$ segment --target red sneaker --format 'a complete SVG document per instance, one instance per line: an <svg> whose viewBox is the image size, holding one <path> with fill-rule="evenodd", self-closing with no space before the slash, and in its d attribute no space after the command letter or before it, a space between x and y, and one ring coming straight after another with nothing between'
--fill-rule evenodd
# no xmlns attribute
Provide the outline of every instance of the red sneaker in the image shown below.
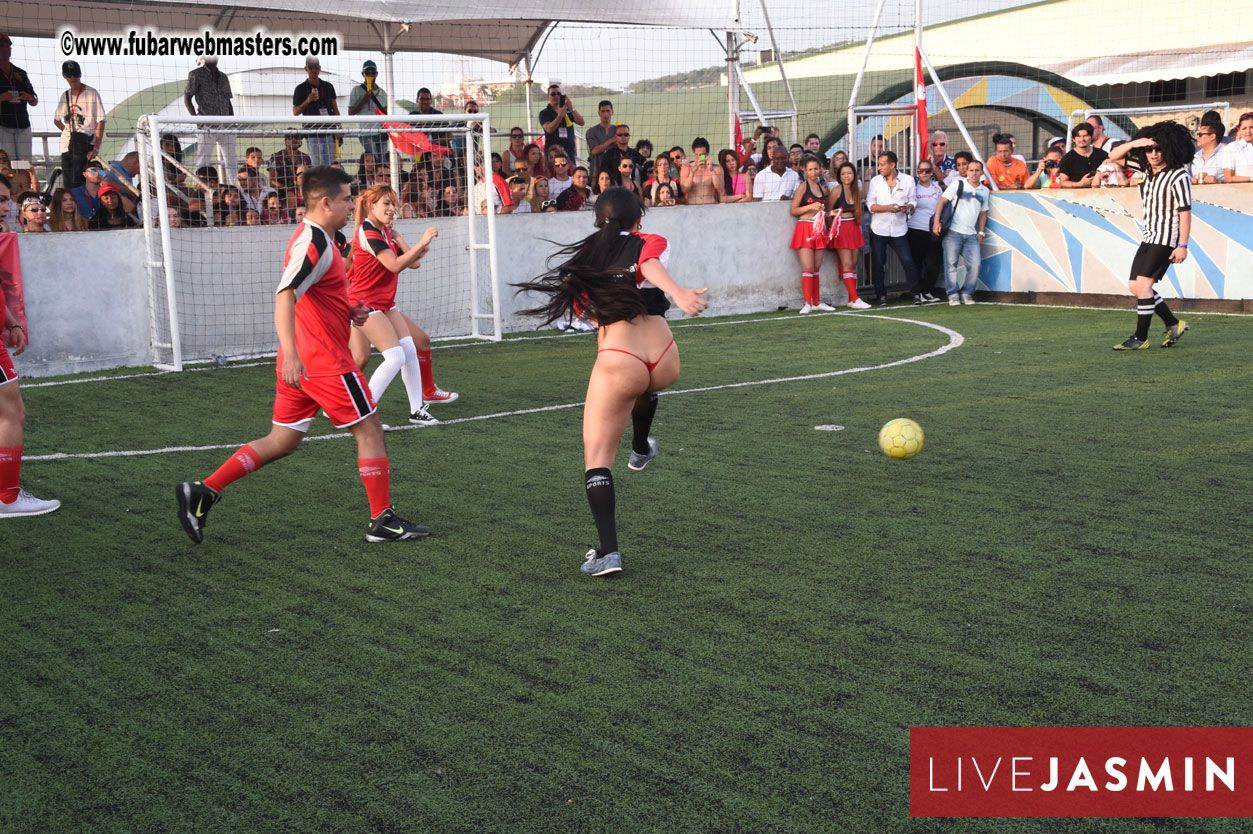
<svg viewBox="0 0 1253 834"><path fill-rule="evenodd" d="M450 403L456 401L459 396L456 392L447 392L437 387L431 392L424 394L423 398L427 404L438 403Z"/></svg>

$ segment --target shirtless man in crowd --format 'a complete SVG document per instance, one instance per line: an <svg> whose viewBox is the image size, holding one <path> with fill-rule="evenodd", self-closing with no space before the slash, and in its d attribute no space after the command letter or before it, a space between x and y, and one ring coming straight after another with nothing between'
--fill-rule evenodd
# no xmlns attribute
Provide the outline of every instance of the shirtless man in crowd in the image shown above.
<svg viewBox="0 0 1253 834"><path fill-rule="evenodd" d="M688 205L713 204L719 201L714 181L715 177L715 164L711 158L709 145L706 139L698 137L692 142L693 159L684 162L681 168L680 181Z"/></svg>

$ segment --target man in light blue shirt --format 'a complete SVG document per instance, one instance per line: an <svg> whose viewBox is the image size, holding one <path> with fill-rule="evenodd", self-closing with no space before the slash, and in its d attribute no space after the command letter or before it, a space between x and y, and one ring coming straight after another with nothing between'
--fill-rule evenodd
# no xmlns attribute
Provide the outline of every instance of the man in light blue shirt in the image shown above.
<svg viewBox="0 0 1253 834"><path fill-rule="evenodd" d="M947 204L953 203L952 218L943 242L948 302L951 306L974 303L973 294L976 288L981 262L981 246L985 233L990 192L980 181L983 175L983 165L975 159L967 165L966 176L950 185L937 205L933 230L937 235L943 232L940 219ZM965 260L966 270L965 281L958 282L957 265L959 257Z"/></svg>

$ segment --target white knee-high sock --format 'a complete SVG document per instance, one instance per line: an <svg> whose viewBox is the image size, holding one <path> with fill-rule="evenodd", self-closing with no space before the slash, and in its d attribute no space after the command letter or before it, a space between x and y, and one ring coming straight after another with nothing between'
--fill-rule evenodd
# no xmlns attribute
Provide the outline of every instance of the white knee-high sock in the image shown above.
<svg viewBox="0 0 1253 834"><path fill-rule="evenodd" d="M383 361L374 372L369 381L369 387L376 403L380 401L386 389L390 384L398 372L402 370L404 363L404 352L400 346L382 351Z"/></svg>
<svg viewBox="0 0 1253 834"><path fill-rule="evenodd" d="M399 344L404 353L404 363L401 372L402 379L408 396L411 414L423 406L423 385L421 371L415 344L410 336L401 339Z"/></svg>

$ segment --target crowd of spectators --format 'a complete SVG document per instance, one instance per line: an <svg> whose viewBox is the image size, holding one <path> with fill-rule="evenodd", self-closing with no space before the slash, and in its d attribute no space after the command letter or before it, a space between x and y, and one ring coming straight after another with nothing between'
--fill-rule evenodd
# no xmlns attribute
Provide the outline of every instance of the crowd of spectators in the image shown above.
<svg viewBox="0 0 1253 834"><path fill-rule="evenodd" d="M402 158L399 172L402 218L427 218L485 212L489 198L498 214L590 210L606 187L626 186L650 207L792 199L810 159L820 162L823 186L838 183L836 172L851 160L843 150L824 156L817 133L789 147L780 140L777 128L761 125L736 148L713 149L704 137L657 154L648 138L633 138L630 123L617 118L613 101L597 102L597 120L588 127L576 101L554 82L538 115L540 130L532 136L518 126L509 130L507 146L486 165L476 157L472 184L464 176L467 148L463 133L441 132L439 122L426 128L432 148ZM58 97L54 122L61 131L59 180L43 190L29 161L30 127L28 108L40 102L24 70L9 63L10 41L0 34L0 176L12 195L8 215L0 219L6 228L31 232L131 228L142 223L138 153L132 152L109 164L99 156L106 120L99 93L84 82L82 68L72 59L61 66L66 88ZM196 159L186 168L178 135L161 137L171 225L188 227L287 224L303 219L301 180L308 167L327 163L355 174L354 192L391 180L386 132L358 133L362 151L355 162L342 162L342 125L308 124L284 136L282 149L268 156L258 147L248 147L238 163L236 136L208 129L196 135ZM1138 184L1144 173L1108 157L1119 141L1107 135L1100 115L1074 126L1069 151L1058 137L1034 165L1017 152L1013 134L996 134L979 183L997 190L1113 187ZM1208 111L1200 122L1192 174L1196 183L1253 181L1253 113L1241 114L1229 137L1218 112ZM904 174L926 201L965 178L974 158L967 150L951 154L944 130L930 133L927 156ZM183 96L190 115L232 116L233 92L216 59L208 58L189 75ZM322 79L319 60L306 60L306 78L292 90L292 114L334 117L342 113L334 85ZM377 83L376 62L367 60L347 98L346 115L387 115L390 97ZM874 136L867 155L853 163L866 193L881 170L886 139ZM418 90L416 115L442 115L430 89ZM932 272L936 253L915 248L916 269ZM924 236L923 221L912 219L918 241ZM577 129L586 127L580 159ZM478 113L477 102L468 101L463 112Z"/></svg>

